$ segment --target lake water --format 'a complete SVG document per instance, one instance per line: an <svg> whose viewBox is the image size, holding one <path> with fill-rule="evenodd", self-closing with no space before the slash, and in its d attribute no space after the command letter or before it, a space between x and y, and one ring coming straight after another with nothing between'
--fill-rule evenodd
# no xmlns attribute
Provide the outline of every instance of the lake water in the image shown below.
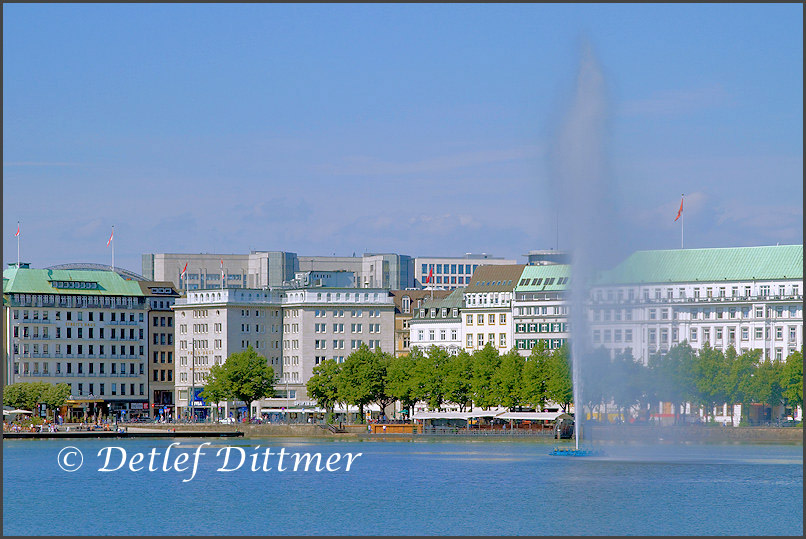
<svg viewBox="0 0 806 539"><path fill-rule="evenodd" d="M803 532L803 445L700 444L603 446L606 456L581 458L548 456L554 444L546 441L434 440L401 441L255 438L243 439L142 439L118 440L4 440L3 445L3 532L7 535L538 535L798 535ZM122 446L128 454L161 452L173 441L182 444L171 451L192 454L205 440L216 446L206 448L194 479L186 482L191 472L133 471L98 472L104 461L97 452L107 446ZM276 471L276 456L267 462L273 471L251 472L249 456L267 449L292 453L363 453L353 461L351 471ZM224 463L214 452L226 445L242 447L248 461L235 472L216 472ZM64 472L56 461L61 450L69 444L83 452L83 467L73 473Z"/></svg>

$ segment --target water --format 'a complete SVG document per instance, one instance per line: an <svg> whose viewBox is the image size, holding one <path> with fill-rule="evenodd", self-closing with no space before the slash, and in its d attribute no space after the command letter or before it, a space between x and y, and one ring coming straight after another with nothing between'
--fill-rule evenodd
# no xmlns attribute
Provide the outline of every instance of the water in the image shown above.
<svg viewBox="0 0 806 539"><path fill-rule="evenodd" d="M85 440L6 440L3 444L3 533L10 535L479 535L800 535L803 530L803 470L802 445L702 445L604 446L606 457L576 458L548 456L554 443L537 441L376 441L266 438L205 440L185 438L181 439ZM224 460L202 459L195 479L183 484L190 472L97 472L102 460L95 456L100 448L119 444L130 454L164 448L176 440L191 455L201 441L244 447L249 454L256 445L289 452L362 452L350 472L250 472L246 465L233 473L214 472ZM84 454L84 467L70 474L57 467L56 456L65 445L77 446Z"/></svg>

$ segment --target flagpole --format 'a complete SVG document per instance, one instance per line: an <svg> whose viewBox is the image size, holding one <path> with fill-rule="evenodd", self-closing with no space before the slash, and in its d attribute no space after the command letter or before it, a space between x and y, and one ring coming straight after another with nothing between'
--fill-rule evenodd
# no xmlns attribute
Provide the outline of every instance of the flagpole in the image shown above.
<svg viewBox="0 0 806 539"><path fill-rule="evenodd" d="M684 215L681 214L681 251L683 248L684 228L683 223L684 225ZM684 198L684 194L681 194L681 209L683 202Z"/></svg>
<svg viewBox="0 0 806 539"><path fill-rule="evenodd" d="M112 225L111 243L112 251L111 256L112 254L112 271L114 271L114 225Z"/></svg>
<svg viewBox="0 0 806 539"><path fill-rule="evenodd" d="M17 241L18 245L17 268L19 269L20 265L20 222L18 221Z"/></svg>

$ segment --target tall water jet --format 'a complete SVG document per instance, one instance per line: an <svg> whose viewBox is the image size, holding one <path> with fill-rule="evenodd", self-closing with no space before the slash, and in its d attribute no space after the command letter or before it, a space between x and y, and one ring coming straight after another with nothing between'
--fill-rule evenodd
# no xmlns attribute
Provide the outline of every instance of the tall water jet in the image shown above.
<svg viewBox="0 0 806 539"><path fill-rule="evenodd" d="M569 316L574 408L575 412L574 425L575 446L578 451L583 418L582 410L584 389L582 375L586 357L591 355L592 345L588 328L587 307L590 283L596 272L611 265L620 254L618 237L615 233L618 215L614 185L608 172L606 153L608 111L604 75L588 43L582 46L579 67L569 105L555 136L551 162L555 201L563 223L560 227L565 231L564 248L571 252L572 273L570 281Z"/></svg>

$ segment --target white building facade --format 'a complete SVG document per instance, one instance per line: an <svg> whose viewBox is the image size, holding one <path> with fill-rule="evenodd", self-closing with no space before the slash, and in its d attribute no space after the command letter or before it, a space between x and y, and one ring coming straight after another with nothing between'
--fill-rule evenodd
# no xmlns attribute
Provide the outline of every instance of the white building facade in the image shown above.
<svg viewBox="0 0 806 539"><path fill-rule="evenodd" d="M568 308L566 294L571 270L569 265L550 264L548 265L529 265L525 267L515 288L512 310L514 325L514 345L521 355L528 356L536 344L542 340L549 351L559 348L569 339L568 316Z"/></svg>
<svg viewBox="0 0 806 539"><path fill-rule="evenodd" d="M380 349L391 354L394 350L394 302L386 289L322 288L292 289L242 289L191 291L186 300L178 300L175 306L178 333L176 399L180 412L186 412L190 406L188 396L205 385L210 366L225 361L228 355L245 350L250 346L259 354L266 357L276 376L275 396L252 404L252 415L269 411L292 410L316 405L307 396L306 384L314 367L327 358L341 362L364 343L372 350ZM197 400L194 406L209 407L209 403Z"/></svg>
<svg viewBox="0 0 806 539"><path fill-rule="evenodd" d="M447 298L430 300L426 298L419 308L416 308L409 324L412 348L419 348L422 352L426 353L432 345L446 350L450 355L457 355L462 348L462 332L460 312L462 305L464 287L454 290Z"/></svg>
<svg viewBox="0 0 806 539"><path fill-rule="evenodd" d="M515 290L525 265L491 265L478 267L470 283L463 292L462 327L462 346L469 353L484 348L488 342L502 354L514 347L514 326L512 314L512 308L515 295Z"/></svg>
<svg viewBox="0 0 806 539"><path fill-rule="evenodd" d="M111 415L123 419L148 415L148 377L147 304L138 282L125 279L112 270L67 270L33 269L26 264L14 264L4 271L4 299L8 307L6 346L6 383L28 382L67 383L71 390L67 405L75 415L100 416Z"/></svg>
<svg viewBox="0 0 806 539"><path fill-rule="evenodd" d="M589 316L593 346L602 346L618 352L631 351L634 358L646 364L650 354L667 351L672 347L685 341L697 350L707 343L713 348L725 350L732 345L739 353L755 349L762 350L764 359L782 360L803 345L802 246L776 246L770 247L719 248L636 252L615 269L603 275L591 292Z"/></svg>

